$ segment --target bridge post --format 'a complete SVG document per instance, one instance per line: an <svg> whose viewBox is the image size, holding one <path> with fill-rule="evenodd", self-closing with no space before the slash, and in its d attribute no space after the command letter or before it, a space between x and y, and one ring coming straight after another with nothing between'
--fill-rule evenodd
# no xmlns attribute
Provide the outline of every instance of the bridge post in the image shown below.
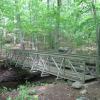
<svg viewBox="0 0 100 100"><path fill-rule="evenodd" d="M97 30L97 59L96 66L97 78L100 78L100 27L98 27Z"/></svg>

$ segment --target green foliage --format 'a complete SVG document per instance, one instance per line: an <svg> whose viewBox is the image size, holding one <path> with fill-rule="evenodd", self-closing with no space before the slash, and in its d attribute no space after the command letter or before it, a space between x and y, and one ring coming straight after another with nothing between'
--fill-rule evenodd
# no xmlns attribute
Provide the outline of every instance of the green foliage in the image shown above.
<svg viewBox="0 0 100 100"><path fill-rule="evenodd" d="M18 90L11 90L14 91L18 92L18 96L16 96L14 100L39 100L39 98L36 91L33 89L35 86L45 86L49 84L45 83L37 82L32 84L32 83L26 81L25 85L21 85L16 89ZM4 94L5 93L8 92L8 89L4 87L2 90ZM7 100L12 100L11 97L8 97Z"/></svg>
<svg viewBox="0 0 100 100"><path fill-rule="evenodd" d="M52 41L53 43L55 40L55 35L57 35L58 31L59 31L61 37L62 36L64 35L66 37L72 36L72 41L70 42L75 42L76 46L77 45L85 43L91 39L95 40L96 35L95 34L95 22L93 17L92 2L91 0L74 0L74 2L71 1L69 2L61 0L62 1L62 5L60 7L60 11L58 8L54 1L54 3L50 1L49 7L48 8L46 1L45 3L43 2L44 0L6 0L1 0L0 3L0 14L2 15L1 18L6 17L4 18L8 18L7 24L2 26L7 29L7 31L11 32L15 32L14 31L16 27L20 29L21 32L23 32L25 37L29 37L36 36L40 35L45 36L48 38L47 41L48 43ZM95 3L95 5L97 12L98 12L97 17L98 22L100 22L100 2L97 1L97 3ZM57 28L57 24L59 24L59 30ZM93 42L95 42L94 40ZM65 3L66 2L68 3Z"/></svg>
<svg viewBox="0 0 100 100"><path fill-rule="evenodd" d="M28 100L32 100L32 97L28 95L28 90L27 92L28 88L24 86L20 86L18 89L19 93L19 97L18 95L15 100L23 100L27 99Z"/></svg>
<svg viewBox="0 0 100 100"><path fill-rule="evenodd" d="M29 88L26 86L21 85L17 90L18 94L18 96L16 96L14 100L34 100L32 99L37 100L38 100L38 95L29 95ZM12 100L12 98L10 97L8 97L7 100ZM35 93L35 92L34 91L34 93Z"/></svg>

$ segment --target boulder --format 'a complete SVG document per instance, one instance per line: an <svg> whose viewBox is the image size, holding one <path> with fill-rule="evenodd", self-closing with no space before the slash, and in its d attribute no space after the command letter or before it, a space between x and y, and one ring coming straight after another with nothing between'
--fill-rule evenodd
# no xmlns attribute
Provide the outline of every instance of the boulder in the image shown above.
<svg viewBox="0 0 100 100"><path fill-rule="evenodd" d="M89 99L88 98L84 96L79 96L81 97L76 98L76 100L91 100Z"/></svg>
<svg viewBox="0 0 100 100"><path fill-rule="evenodd" d="M83 85L81 82L77 81L73 83L72 82L72 87L76 89L80 89L84 86Z"/></svg>
<svg viewBox="0 0 100 100"><path fill-rule="evenodd" d="M85 90L81 90L80 93L82 95L86 95L88 93L87 89L83 89Z"/></svg>
<svg viewBox="0 0 100 100"><path fill-rule="evenodd" d="M37 95L36 90L29 90L28 93L30 95L36 95L36 93Z"/></svg>

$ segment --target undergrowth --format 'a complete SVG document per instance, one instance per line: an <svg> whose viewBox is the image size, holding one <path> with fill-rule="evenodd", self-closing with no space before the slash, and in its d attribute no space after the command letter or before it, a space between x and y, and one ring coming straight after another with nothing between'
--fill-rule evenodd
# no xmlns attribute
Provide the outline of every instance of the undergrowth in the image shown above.
<svg viewBox="0 0 100 100"><path fill-rule="evenodd" d="M4 86L1 90L1 93L4 94L15 91L18 92L18 95L15 96L14 100L39 100L39 97L34 89L35 86L44 86L49 84L47 83L43 83L39 82L31 83L26 81L25 85L21 85L16 89L9 89L5 87ZM6 99L9 100L13 100L10 96ZM32 91L31 89L32 94L30 95L29 91L30 92L29 90L31 87Z"/></svg>

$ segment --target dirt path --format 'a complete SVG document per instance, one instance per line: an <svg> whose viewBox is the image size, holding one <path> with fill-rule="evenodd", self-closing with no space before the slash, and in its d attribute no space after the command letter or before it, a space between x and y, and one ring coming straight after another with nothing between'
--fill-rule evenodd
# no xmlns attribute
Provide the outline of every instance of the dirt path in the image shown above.
<svg viewBox="0 0 100 100"><path fill-rule="evenodd" d="M41 97L40 95L40 100L77 100L75 99L79 97L83 95L80 95L80 92L81 90L74 89L69 86L65 84L58 84L56 85L52 85L45 87L40 87L39 91L40 90L44 89L44 94L43 93ZM87 94L85 96L90 100L100 100L100 83L98 82L93 84L92 84L88 86L87 90ZM43 97L44 96L44 99Z"/></svg>
<svg viewBox="0 0 100 100"><path fill-rule="evenodd" d="M77 100L75 99L81 96L80 94L81 88L80 90L74 89L70 86L66 85L68 84L63 83L59 83L57 84L50 84L46 86L38 86L29 88L29 90L34 90L36 91L36 95L38 95L39 99L40 100ZM87 96L88 100L100 100L100 82L96 82L92 84L89 84L87 90L87 94L85 96L86 98ZM7 100L5 99L4 98L4 97L9 96L13 97L13 98L17 96L19 94L16 92L11 92L5 95L7 96L2 95L4 96L3 97L1 96L2 99L0 100Z"/></svg>

